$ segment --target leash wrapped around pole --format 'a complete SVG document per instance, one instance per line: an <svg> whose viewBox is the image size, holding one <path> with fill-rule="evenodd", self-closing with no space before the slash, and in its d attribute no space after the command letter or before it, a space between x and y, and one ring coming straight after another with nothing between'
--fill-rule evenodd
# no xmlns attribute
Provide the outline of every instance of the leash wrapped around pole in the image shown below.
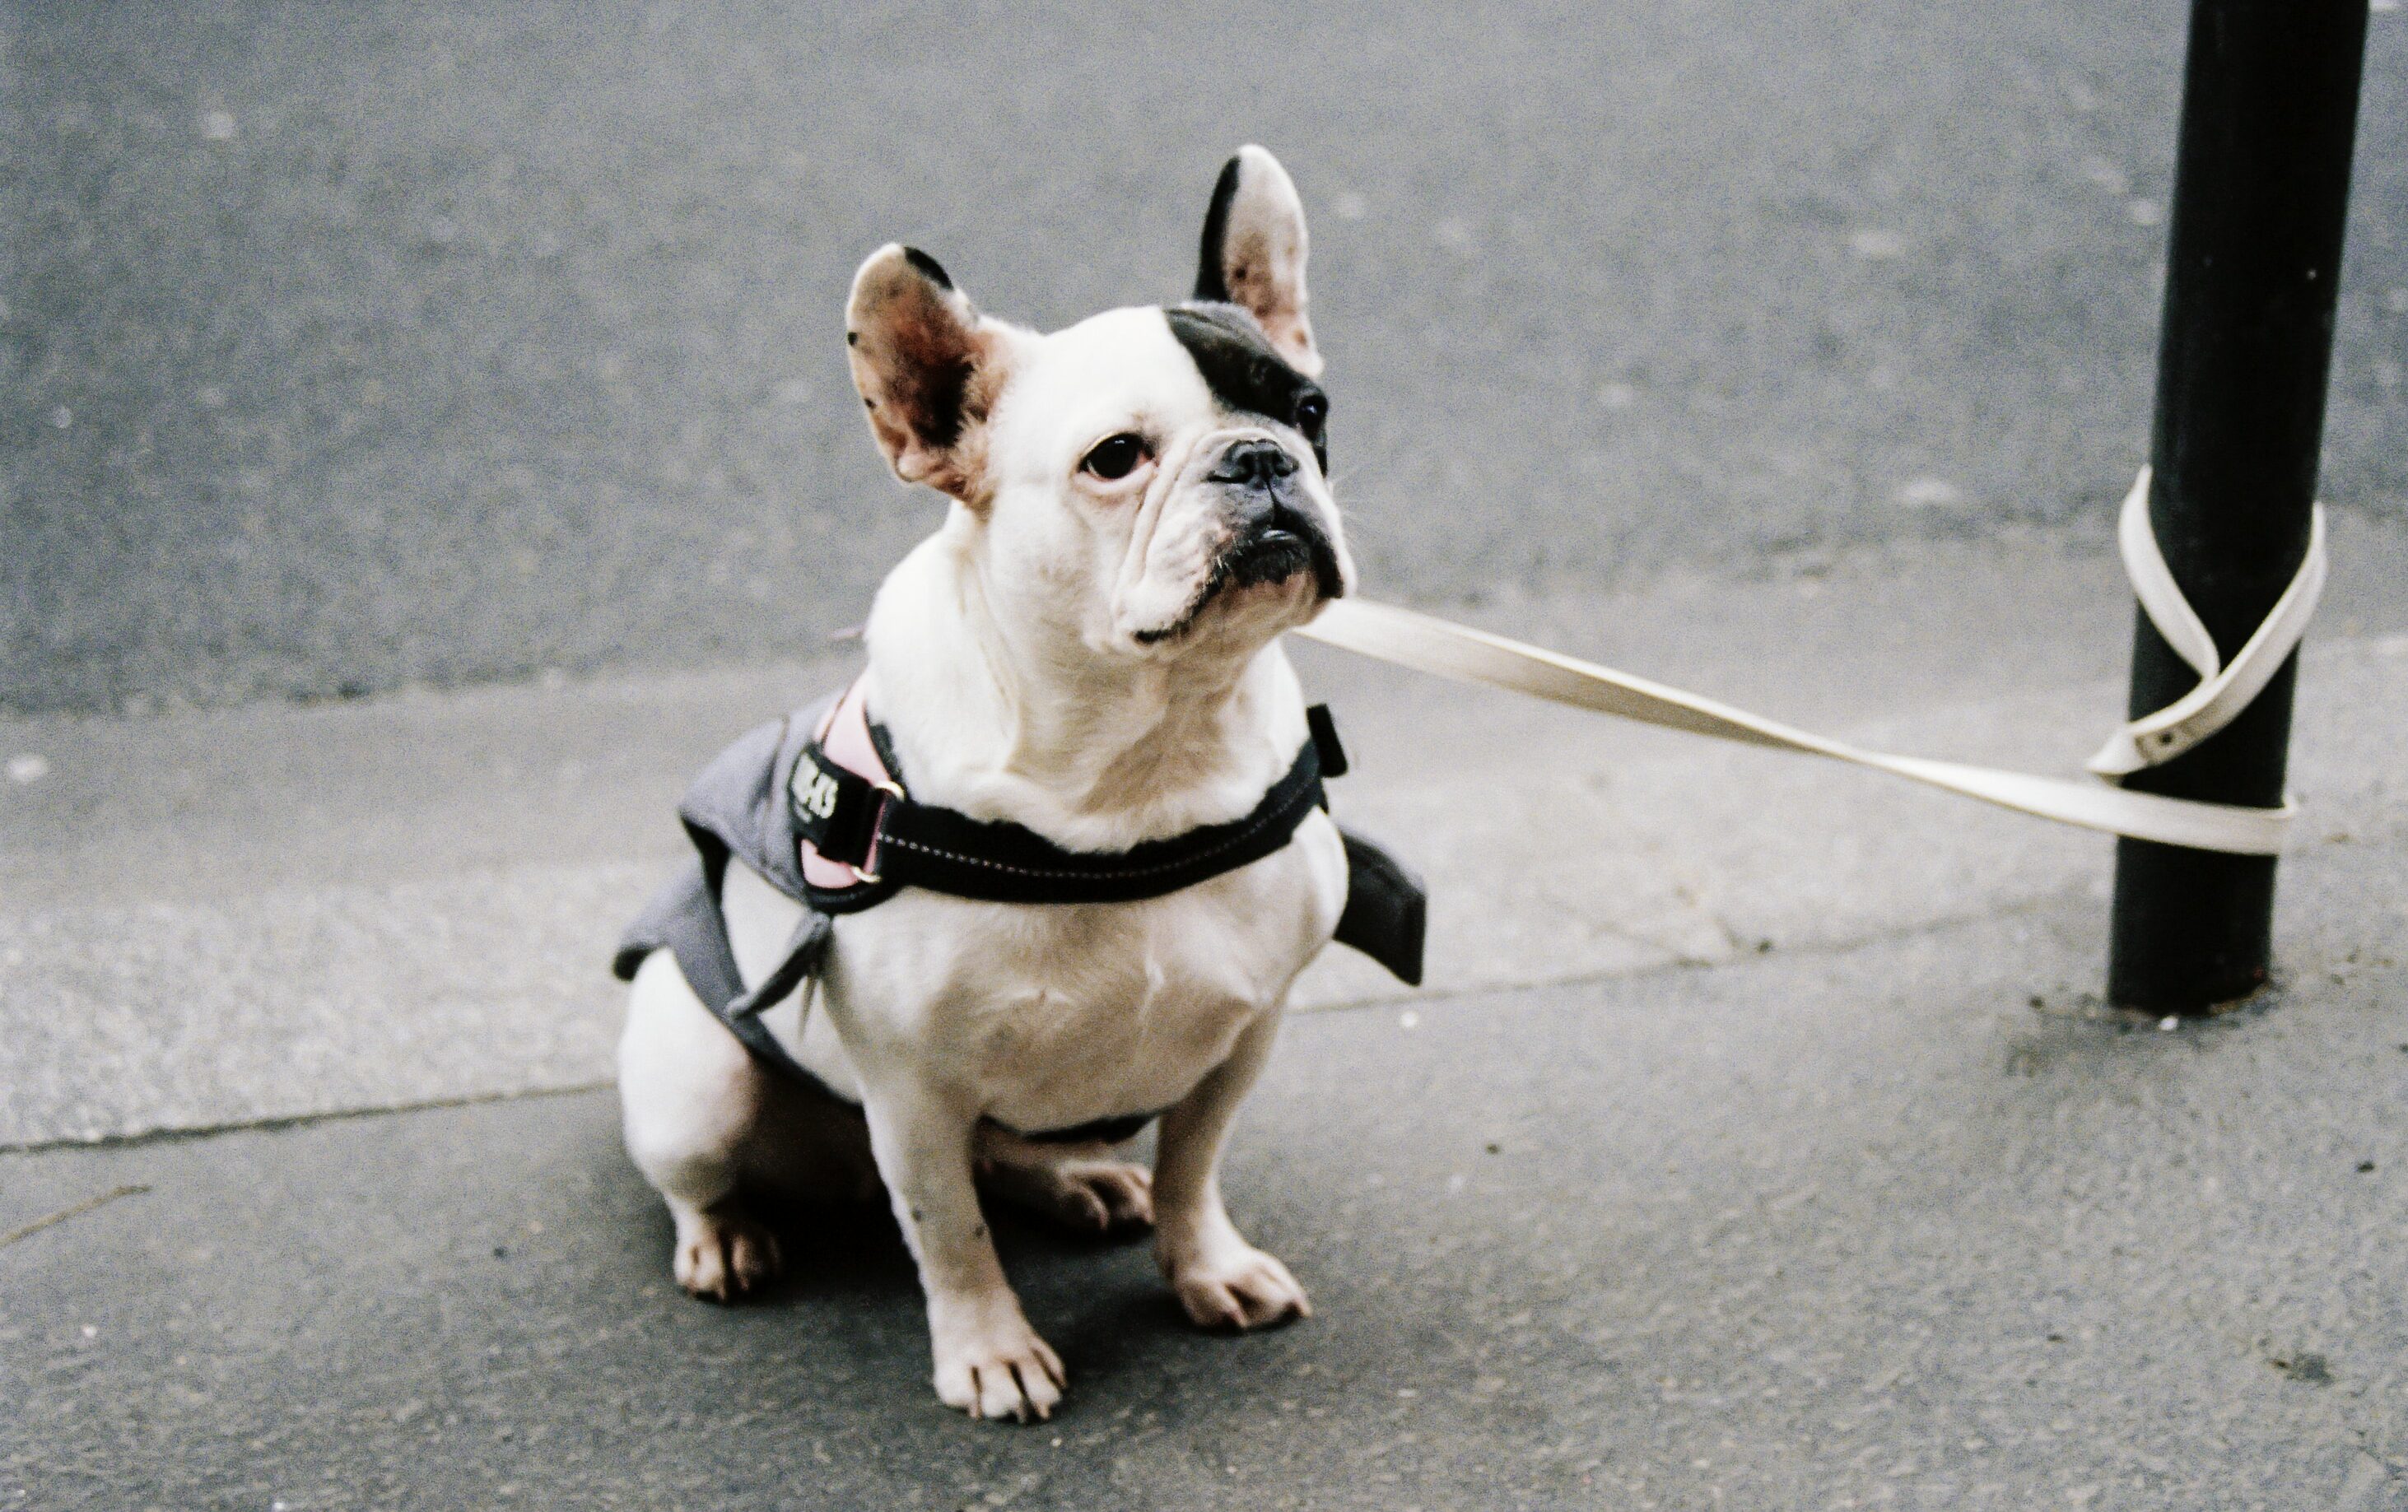
<svg viewBox="0 0 2408 1512"><path fill-rule="evenodd" d="M2298 571L2269 614L2228 664L2222 664L2214 640L2176 583L2151 529L2148 502L2153 471L2144 465L2120 510L2119 549L2142 607L2167 643L2202 679L2190 693L2150 714L2120 726L2086 766L2101 777L2117 777L2175 759L2229 724L2267 685L2300 641L2315 608L2328 575L2322 506L2313 506L2309 542Z"/></svg>
<svg viewBox="0 0 2408 1512"><path fill-rule="evenodd" d="M1497 688L1664 728L1864 766L2039 818L2172 846L2244 855L2277 855L2299 808L2294 801L2267 809L2167 797L2112 786L1873 750L1821 735L1649 679L1396 606L1348 598L1331 603L1300 635L1426 674ZM2203 658L2192 655L2202 637L2185 635L2184 617L2198 624L2149 538L2145 502L2136 514L2128 500L2122 530L2128 569L2149 614L2202 676L2199 689L2166 708L2122 726L2091 766L2109 777L2168 759L2211 736L2243 707L2299 643L2327 572L2320 516L2310 551L2289 591L2231 664L2218 667L2211 642ZM2148 476L2144 470L2132 496L2146 501Z"/></svg>

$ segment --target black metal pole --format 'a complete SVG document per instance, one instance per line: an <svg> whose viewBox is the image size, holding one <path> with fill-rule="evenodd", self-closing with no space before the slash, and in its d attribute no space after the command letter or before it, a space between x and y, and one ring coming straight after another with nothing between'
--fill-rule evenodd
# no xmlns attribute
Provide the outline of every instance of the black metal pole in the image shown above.
<svg viewBox="0 0 2408 1512"><path fill-rule="evenodd" d="M2172 575L2228 659L2241 647L2290 581L2306 549L2317 470L2368 7L2367 0L2193 0L2171 223L2153 450L2152 523ZM2119 841L2107 991L2113 1003L2163 1012L2194 1012L2249 994L2268 977L2275 872L2273 858L2229 856L2127 839ZM2181 758L2126 779L2135 790L2260 806L2282 801L2296 657L2231 725ZM2129 712L2136 717L2173 702L2198 680L2142 615L2135 638Z"/></svg>

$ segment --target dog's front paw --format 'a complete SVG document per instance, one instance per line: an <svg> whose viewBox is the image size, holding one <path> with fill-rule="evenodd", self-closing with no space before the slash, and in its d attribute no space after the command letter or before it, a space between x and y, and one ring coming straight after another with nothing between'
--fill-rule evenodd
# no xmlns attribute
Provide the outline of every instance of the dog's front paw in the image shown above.
<svg viewBox="0 0 2408 1512"><path fill-rule="evenodd" d="M1280 1260L1234 1237L1208 1248L1165 1257L1164 1268L1184 1310L1195 1323L1205 1328L1249 1330L1312 1316L1310 1299Z"/></svg>
<svg viewBox="0 0 2408 1512"><path fill-rule="evenodd" d="M782 1264L776 1236L757 1220L733 1205L724 1204L717 1207L676 1215L678 1231L672 1262L673 1275L681 1286L695 1297L726 1303L766 1285L776 1277Z"/></svg>
<svg viewBox="0 0 2408 1512"><path fill-rule="evenodd" d="M965 1309L956 1317L931 1319L937 1393L947 1405L987 1419L1044 1420L1061 1400L1067 1378L1060 1359L1026 1321L1009 1296L1001 1305L979 1305Z"/></svg>

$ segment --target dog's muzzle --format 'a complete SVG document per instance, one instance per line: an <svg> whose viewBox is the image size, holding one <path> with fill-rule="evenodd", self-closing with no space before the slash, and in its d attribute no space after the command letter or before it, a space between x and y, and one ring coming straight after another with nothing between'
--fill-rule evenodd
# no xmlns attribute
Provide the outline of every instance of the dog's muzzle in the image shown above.
<svg viewBox="0 0 2408 1512"><path fill-rule="evenodd" d="M1234 534L1213 569L1220 585L1244 587L1283 582L1304 572L1312 572L1319 598L1339 597L1341 581L1335 550L1314 510L1299 502L1297 459L1274 441L1250 438L1234 443L1204 479L1225 489Z"/></svg>

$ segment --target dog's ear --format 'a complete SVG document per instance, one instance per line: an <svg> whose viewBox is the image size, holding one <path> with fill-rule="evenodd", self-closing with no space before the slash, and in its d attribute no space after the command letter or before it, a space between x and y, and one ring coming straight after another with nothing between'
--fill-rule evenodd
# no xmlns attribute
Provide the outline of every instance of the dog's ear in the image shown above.
<svg viewBox="0 0 2408 1512"><path fill-rule="evenodd" d="M935 260L918 250L891 243L871 255L855 273L847 309L849 364L875 438L896 475L907 482L924 483L977 506L983 504L985 421L1007 375L1008 328L980 313Z"/></svg>
<svg viewBox="0 0 2408 1512"><path fill-rule="evenodd" d="M1260 146L1248 144L1227 162L1216 184L1202 234L1195 299L1235 304L1254 315L1281 356L1308 377L1318 377L1323 367L1307 315L1306 266L1309 246L1302 205L1291 178L1275 157Z"/></svg>

